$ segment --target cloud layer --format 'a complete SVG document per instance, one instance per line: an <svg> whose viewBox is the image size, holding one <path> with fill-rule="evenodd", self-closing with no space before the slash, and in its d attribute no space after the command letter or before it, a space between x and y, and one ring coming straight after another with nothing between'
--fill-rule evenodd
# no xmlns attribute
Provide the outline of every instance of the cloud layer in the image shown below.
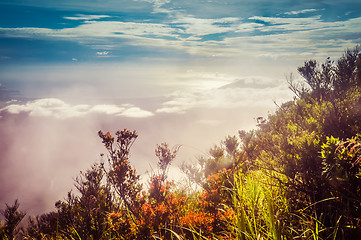
<svg viewBox="0 0 361 240"><path fill-rule="evenodd" d="M116 105L109 105L105 104L92 106L87 104L77 105L70 105L59 99L53 98L47 98L43 99L40 99L28 102L24 104L11 104L7 106L0 110L1 111L6 111L12 114L18 114L22 112L26 112L31 116L37 116L44 117L51 116L56 118L63 119L77 117L81 117L90 114L104 114L116 116L121 116L135 118L141 118L150 117L154 115L153 113L145 110L143 110L130 104Z"/></svg>
<svg viewBox="0 0 361 240"><path fill-rule="evenodd" d="M93 57L106 56L111 56L119 58L124 51L124 46L140 49L153 57L162 51L168 58L173 54L179 55L188 54L197 57L234 57L238 56L251 57L262 55L263 57L271 55L279 57L296 57L306 52L316 55L321 53L320 46L329 52L350 47L361 41L361 36L355 33L361 23L361 17L347 17L346 12L330 21L324 19L328 16L326 8L309 8L275 13L271 16L256 15L244 17L240 16L206 17L198 16L187 11L175 8L170 1L136 1L140 3L149 3L153 5L153 12L145 17L135 15L124 19L116 14L110 15L78 14L63 16L63 21L77 22L70 27L27 27L23 26L13 27L0 27L1 37L32 39L50 41L54 40L75 42L79 44L95 50ZM135 50L131 52L126 52L127 56L139 52ZM64 22L64 26L72 25Z"/></svg>
<svg viewBox="0 0 361 240"><path fill-rule="evenodd" d="M239 79L235 81L218 88L203 89L202 91L178 91L174 92L168 96L168 100L163 103L161 108L156 109L156 113L185 113L192 109L227 109L250 108L259 108L263 107L272 108L274 104L271 100L273 99L279 103L281 103L291 99L292 95L287 86L278 80L277 79L257 77L247 77L249 78Z"/></svg>
<svg viewBox="0 0 361 240"><path fill-rule="evenodd" d="M10 203L15 199L19 199L22 210L27 211L29 216L53 210L55 201L63 199L72 187L74 178L82 171L88 169L93 162L100 162L99 154L106 152L96 134L98 130L114 132L126 128L138 131L139 136L131 151L131 163L143 177L143 181L149 175L145 172L156 168L156 158L154 154L155 145L166 141L172 146L178 144L182 145L179 155L172 167L176 168L184 161L194 161L196 156L202 154L228 134L237 134L237 129L248 129L256 124L253 119L258 116L266 116L270 103L260 97L265 92L259 92L257 100L267 104L259 107L245 106L240 102L247 97L241 95L237 96L227 97L234 90L233 94L238 94L235 88L226 90L217 90L214 95L210 91L193 93L180 92L170 95L160 107L152 113L130 105L104 104L71 104L59 99L40 99L23 103L17 102L8 103L0 112L0 133L2 137L0 141L0 181L3 183L0 188L0 204ZM232 106L224 106L234 101ZM217 98L212 100L208 98Z"/></svg>

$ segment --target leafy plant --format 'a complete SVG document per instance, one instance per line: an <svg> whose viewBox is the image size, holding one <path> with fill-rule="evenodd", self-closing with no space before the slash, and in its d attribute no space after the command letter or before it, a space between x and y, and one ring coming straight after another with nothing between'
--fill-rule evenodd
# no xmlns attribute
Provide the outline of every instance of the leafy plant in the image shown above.
<svg viewBox="0 0 361 240"><path fill-rule="evenodd" d="M5 219L5 223L1 226L0 224L0 237L3 239L13 239L17 233L18 230L17 227L22 220L26 214L24 212L18 211L18 209L20 205L17 199L14 203L15 204L11 205L6 204L6 206L5 210L1 211L1 213L4 217Z"/></svg>

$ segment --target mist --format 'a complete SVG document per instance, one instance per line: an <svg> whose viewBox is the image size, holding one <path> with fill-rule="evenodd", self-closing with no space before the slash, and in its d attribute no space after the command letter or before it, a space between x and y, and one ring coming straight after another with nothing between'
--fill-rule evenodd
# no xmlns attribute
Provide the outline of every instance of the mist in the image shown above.
<svg viewBox="0 0 361 240"><path fill-rule="evenodd" d="M40 104L36 101L8 103L8 108L3 108L0 120L0 133L1 137L0 146L1 153L0 160L0 204L11 203L18 198L22 209L31 216L54 210L54 203L65 198L67 192L73 189L74 178L82 171L88 170L93 163L101 161L100 153L107 153L96 133L100 130L114 133L125 128L138 131L139 136L131 150L130 161L145 182L151 170L156 168L157 159L153 153L157 143L167 142L171 147L178 144L182 146L171 169L173 177L177 179L178 166L183 162L195 161L198 156L207 154L209 148L223 140L228 135L237 135L237 131L241 129L249 130L255 127L256 123L255 118L259 116L265 116L276 108L272 101L268 100L272 104L253 106L235 105L228 108L222 106L204 107L202 102L201 107L189 106L181 112L152 111L153 115L148 115L140 117L117 115L112 112L97 112L91 111L79 115L63 114L66 110L50 104L48 99L47 104ZM134 109L148 112L152 108L165 109L158 99L147 99L143 105L152 107L138 107ZM80 105L63 104L70 109L78 109ZM174 111L179 105L174 98L172 102ZM165 100L165 106L169 107L171 101L168 96ZM108 105L101 105L105 110ZM141 99L136 102L141 104ZM196 101L201 102L201 98Z"/></svg>
<svg viewBox="0 0 361 240"><path fill-rule="evenodd" d="M186 65L163 68L157 64L139 65L132 64L88 65L77 64L69 66L24 66L20 69L8 67L2 71L2 93L6 93L0 106L0 182L0 205L19 199L22 209L32 215L44 213L55 209L54 205L57 200L64 200L68 191L73 190L74 179L82 171L86 171L93 163L101 161L100 153L107 153L96 133L100 130L113 133L124 128L137 131L139 136L131 149L130 161L142 178L142 182L146 183L150 172L157 167L157 159L154 153L157 144L166 142L171 146L182 145L175 160L170 169L172 177L178 181L181 177L179 167L182 163L196 161L197 157L207 154L209 149L223 140L228 135L237 135L239 130L249 130L256 127L256 118L260 116L265 117L276 110L277 105L292 98L292 94L284 78L243 75L233 72L206 71L199 67L190 68Z"/></svg>

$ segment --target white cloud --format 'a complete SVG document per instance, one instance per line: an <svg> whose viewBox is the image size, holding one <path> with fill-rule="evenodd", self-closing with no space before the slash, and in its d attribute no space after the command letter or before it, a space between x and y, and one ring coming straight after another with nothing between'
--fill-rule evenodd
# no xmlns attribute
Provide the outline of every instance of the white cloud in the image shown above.
<svg viewBox="0 0 361 240"><path fill-rule="evenodd" d="M107 57L109 53L108 51L104 51L102 52L96 52L96 55L100 57Z"/></svg>
<svg viewBox="0 0 361 240"><path fill-rule="evenodd" d="M90 15L78 14L74 17L64 17L64 19L73 20L95 20L104 18L108 18L112 16L106 15Z"/></svg>
<svg viewBox="0 0 361 240"><path fill-rule="evenodd" d="M162 107L155 111L159 113L186 113L188 110L201 108L218 109L248 108L251 107L272 107L273 103L272 99L277 98L277 102L283 102L292 98L292 93L290 92L286 83L282 83L278 80L269 78L267 84L265 78L258 78L252 77L249 82L244 80L245 83L240 86L230 84L228 87L199 91L177 91L168 96L169 100L163 103ZM265 87L262 88L253 86L258 82Z"/></svg>
<svg viewBox="0 0 361 240"><path fill-rule="evenodd" d="M160 7L165 4L170 3L170 0L133 0L136 1L141 1L148 2L153 4L157 7Z"/></svg>
<svg viewBox="0 0 361 240"><path fill-rule="evenodd" d="M344 49L354 47L355 43L360 41L361 39L353 34L357 28L361 23L361 18L350 19L346 21L332 22L326 22L322 21L320 16L306 18L284 18L262 17L253 17L249 19L264 21L271 24L258 27L259 31L263 32L263 35L227 37L223 40L223 46L229 46L229 48L224 48L224 52L231 54L232 50L246 56L266 57L275 60L286 59L296 61L305 61L305 56L301 53L312 53L312 58L323 61L325 57L338 58ZM346 36L354 36L356 39L349 38Z"/></svg>
<svg viewBox="0 0 361 240"><path fill-rule="evenodd" d="M198 18L190 15L186 15L181 12L177 12L169 16L169 20L162 23L143 22L97 21L101 16L106 18L106 15L77 16L76 18L86 20L80 25L73 28L54 29L44 28L0 28L3 33L10 37L35 38L41 39L54 38L77 41L96 49L106 49L106 51L100 51L95 55L104 57L109 54L110 50L125 46L148 47L177 50L193 55L212 57L233 57L238 56L251 57L265 55L277 60L279 56L288 56L292 54L300 56L301 51L308 52L325 52L326 46L335 46L339 49L351 47L359 40L346 39L347 33L354 33L361 22L361 18L329 22L323 21L320 16L315 16L302 18L290 17L272 17L254 16L249 18L245 22L242 18L234 17L229 17L212 19ZM288 13L292 13L313 12L313 8ZM213 34L220 34L217 40L206 37ZM150 1L161 6L167 1ZM315 47L315 41L323 48ZM262 54L260 50L260 44L262 44Z"/></svg>
<svg viewBox="0 0 361 240"><path fill-rule="evenodd" d="M213 72L199 71L191 69L187 69L189 70L173 73L174 81L165 82L162 84L170 86L178 88L176 89L181 89L185 88L194 90L199 91L214 89L233 82L237 79L237 76L231 74L227 74L222 72Z"/></svg>
<svg viewBox="0 0 361 240"><path fill-rule="evenodd" d="M319 10L315 9L303 9L305 10L301 10L295 11L286 12L283 14L290 15L295 15L305 13L314 12Z"/></svg>
<svg viewBox="0 0 361 240"><path fill-rule="evenodd" d="M122 116L134 118L139 118L150 117L154 115L154 114L148 111L143 110L138 107L132 107L125 109L123 112L118 114L120 116Z"/></svg>
<svg viewBox="0 0 361 240"><path fill-rule="evenodd" d="M190 34L194 36L202 36L212 34L216 34L234 31L238 26L240 24L241 18L229 17L214 19L210 19L198 18L191 16L185 16L179 15L176 19L171 22L174 23L185 28L184 33L186 34Z"/></svg>
<svg viewBox="0 0 361 240"><path fill-rule="evenodd" d="M50 37L65 38L69 40L74 39L81 39L86 40L86 38L96 38L100 37L105 38L109 37L122 38L128 38L131 36L145 36L150 35L173 37L176 30L170 27L165 24L149 23L124 22L116 21L86 21L85 23L73 28L56 29L42 28L31 28L27 27L21 28L0 28L0 30L5 32L8 36L15 37L41 38Z"/></svg>
<svg viewBox="0 0 361 240"><path fill-rule="evenodd" d="M150 117L154 115L153 113L139 108L129 104L117 105L109 105L105 104L92 106L87 104L73 105L68 104L60 99L54 98L45 98L28 102L24 104L12 104L7 106L0 110L0 112L6 111L12 114L18 114L23 112L27 112L30 116L50 117L54 117L60 119L65 119L69 118L80 117L90 114L104 114L118 116L123 116L127 117L136 118Z"/></svg>
<svg viewBox="0 0 361 240"><path fill-rule="evenodd" d="M300 31L298 30L308 31L318 29L327 29L331 30L330 28L339 29L343 26L343 22L325 22L321 20L321 16L316 16L305 18L291 18L271 17L267 17L255 16L248 19L254 20L258 20L266 22L272 25L265 25L262 27L260 27L257 29L265 32L285 30L288 31Z"/></svg>
<svg viewBox="0 0 361 240"><path fill-rule="evenodd" d="M123 34L137 36L144 36L152 34L158 36L173 36L174 29L173 29L165 24L149 23L124 22L108 21L97 22L93 21L87 23L87 24L79 26L79 30L85 34L93 35L95 29L96 30L105 35L110 35L114 37L120 34Z"/></svg>
<svg viewBox="0 0 361 240"><path fill-rule="evenodd" d="M110 115L116 115L121 113L126 110L126 108L122 106L112 105L100 104L102 105L96 105L90 108L89 112L100 113L102 113Z"/></svg>
<svg viewBox="0 0 361 240"><path fill-rule="evenodd" d="M151 13L161 13L172 14L179 11L177 11L177 10L165 8L164 7L163 5L171 3L171 1L169 0L132 0L135 2L147 2L153 4L153 12Z"/></svg>

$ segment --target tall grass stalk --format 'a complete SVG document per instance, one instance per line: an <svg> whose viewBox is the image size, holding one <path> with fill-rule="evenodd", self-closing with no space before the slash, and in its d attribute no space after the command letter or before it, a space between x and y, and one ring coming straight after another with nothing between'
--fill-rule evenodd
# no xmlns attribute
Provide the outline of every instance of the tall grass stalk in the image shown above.
<svg viewBox="0 0 361 240"><path fill-rule="evenodd" d="M274 180L260 171L253 171L246 174L246 175L240 172L234 174L234 178L233 189L231 189L233 208L235 212L234 222L233 222L231 227L237 240L260 239L268 239L276 240L287 239L283 236L280 228L280 224L277 224L277 211L283 211L287 208L286 204L287 202L281 188L277 186Z"/></svg>
<svg viewBox="0 0 361 240"><path fill-rule="evenodd" d="M184 231L190 232L192 235L192 240L210 240L210 239L204 236L203 236L201 232L197 232L194 228L190 227L191 228L180 227L178 227ZM183 240L186 239L186 238L180 235L176 232L173 230L169 228L161 228L171 233L171 239ZM162 238L155 236L153 237L156 239L162 239ZM212 238L215 239L219 239L217 238ZM176 238L173 238L174 237Z"/></svg>
<svg viewBox="0 0 361 240"><path fill-rule="evenodd" d="M337 238L337 234L339 230L339 227L342 216L338 218L335 227L325 227L323 223L323 215L318 216L314 207L318 204L328 201L336 200L336 197L331 197L314 203L310 205L305 208L300 210L296 213L291 215L299 219L299 230L291 228L290 229L293 235L303 238L316 240L325 239L331 239L335 240ZM307 213L306 209L307 210L311 211L311 214Z"/></svg>

